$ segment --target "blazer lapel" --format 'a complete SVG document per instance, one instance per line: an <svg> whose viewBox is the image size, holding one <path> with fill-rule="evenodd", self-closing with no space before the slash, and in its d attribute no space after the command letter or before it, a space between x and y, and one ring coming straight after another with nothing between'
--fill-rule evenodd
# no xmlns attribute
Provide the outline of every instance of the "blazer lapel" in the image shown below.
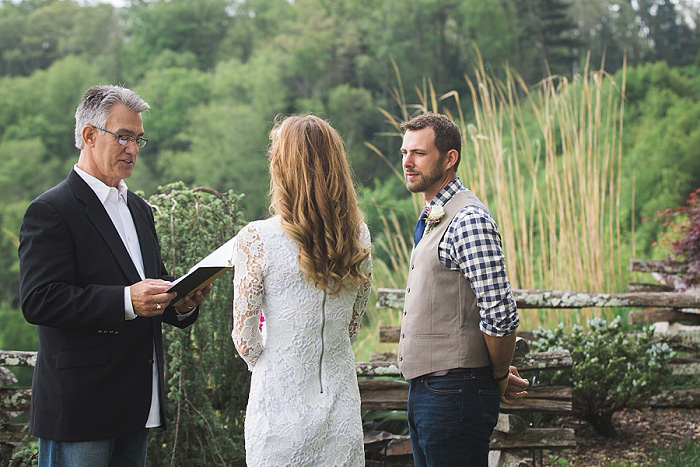
<svg viewBox="0 0 700 467"><path fill-rule="evenodd" d="M92 190L73 169L68 176L68 181L73 188L76 198L85 205L85 212L86 216L100 234L107 245L111 250L118 264L132 283L139 282L141 279L123 242L119 234L102 204Z"/></svg>
<svg viewBox="0 0 700 467"><path fill-rule="evenodd" d="M128 194L128 206L132 216L139 240L144 268L144 273L147 278L160 278L160 271L158 259L156 253L157 243L153 236L148 215L137 203L134 199L137 195L129 191Z"/></svg>

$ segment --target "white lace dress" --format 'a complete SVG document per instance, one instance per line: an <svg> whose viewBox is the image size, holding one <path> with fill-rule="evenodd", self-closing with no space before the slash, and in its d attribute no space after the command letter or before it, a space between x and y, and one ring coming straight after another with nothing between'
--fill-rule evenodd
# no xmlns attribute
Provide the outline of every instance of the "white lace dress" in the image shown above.
<svg viewBox="0 0 700 467"><path fill-rule="evenodd" d="M298 267L298 246L282 230L280 216L251 223L238 234L234 243L234 265L233 340L237 350L252 372L251 386L245 421L245 445L247 466L364 466L363 438L360 409L360 398L351 343L355 340L371 287L370 280L354 290L344 290L335 296L327 295L307 283ZM369 232L363 224L362 244L370 246ZM259 330L259 316L263 309L265 336ZM371 259L364 264L364 272L371 275Z"/></svg>

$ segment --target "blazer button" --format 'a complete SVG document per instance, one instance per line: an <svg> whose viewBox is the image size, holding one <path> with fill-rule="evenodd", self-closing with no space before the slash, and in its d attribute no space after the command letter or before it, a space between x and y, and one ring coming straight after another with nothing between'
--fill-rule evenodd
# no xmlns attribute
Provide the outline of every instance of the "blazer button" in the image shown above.
<svg viewBox="0 0 700 467"><path fill-rule="evenodd" d="M398 361L403 361L403 357L401 356L399 356L398 359Z"/></svg>
<svg viewBox="0 0 700 467"><path fill-rule="evenodd" d="M407 293L410 293L410 287L407 288Z"/></svg>
<svg viewBox="0 0 700 467"><path fill-rule="evenodd" d="M404 316L407 314L405 310L403 313Z"/></svg>
<svg viewBox="0 0 700 467"><path fill-rule="evenodd" d="M148 362L149 365L151 365L155 362L154 361L153 359L149 359Z"/></svg>
<svg viewBox="0 0 700 467"><path fill-rule="evenodd" d="M401 335L402 340L404 337L405 339L405 335L403 332Z"/></svg>
<svg viewBox="0 0 700 467"><path fill-rule="evenodd" d="M413 263L411 266L411 270L413 270L415 266Z"/></svg>

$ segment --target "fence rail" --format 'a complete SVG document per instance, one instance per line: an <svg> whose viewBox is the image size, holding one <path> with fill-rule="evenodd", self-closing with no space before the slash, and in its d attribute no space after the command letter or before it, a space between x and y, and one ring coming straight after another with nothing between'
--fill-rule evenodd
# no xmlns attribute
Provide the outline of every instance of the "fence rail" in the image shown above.
<svg viewBox="0 0 700 467"><path fill-rule="evenodd" d="M513 289L513 295L519 308L545 308L572 309L592 307L653 307L676 308L700 308L700 296L688 293L678 292L638 292L615 294L609 294L578 292L562 290L529 290ZM377 307L403 308L405 289L378 288L377 295Z"/></svg>

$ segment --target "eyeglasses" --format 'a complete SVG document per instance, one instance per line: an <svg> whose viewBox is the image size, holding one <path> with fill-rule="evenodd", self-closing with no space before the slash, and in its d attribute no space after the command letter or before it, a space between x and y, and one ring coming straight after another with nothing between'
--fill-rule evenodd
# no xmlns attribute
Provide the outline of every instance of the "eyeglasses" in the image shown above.
<svg viewBox="0 0 700 467"><path fill-rule="evenodd" d="M93 127L99 130L110 134L117 138L119 144L125 147L128 143L135 142L138 148L142 148L148 143L148 139L140 137L136 138L132 136L128 135L120 135L111 131L101 128L97 127L93 125Z"/></svg>

